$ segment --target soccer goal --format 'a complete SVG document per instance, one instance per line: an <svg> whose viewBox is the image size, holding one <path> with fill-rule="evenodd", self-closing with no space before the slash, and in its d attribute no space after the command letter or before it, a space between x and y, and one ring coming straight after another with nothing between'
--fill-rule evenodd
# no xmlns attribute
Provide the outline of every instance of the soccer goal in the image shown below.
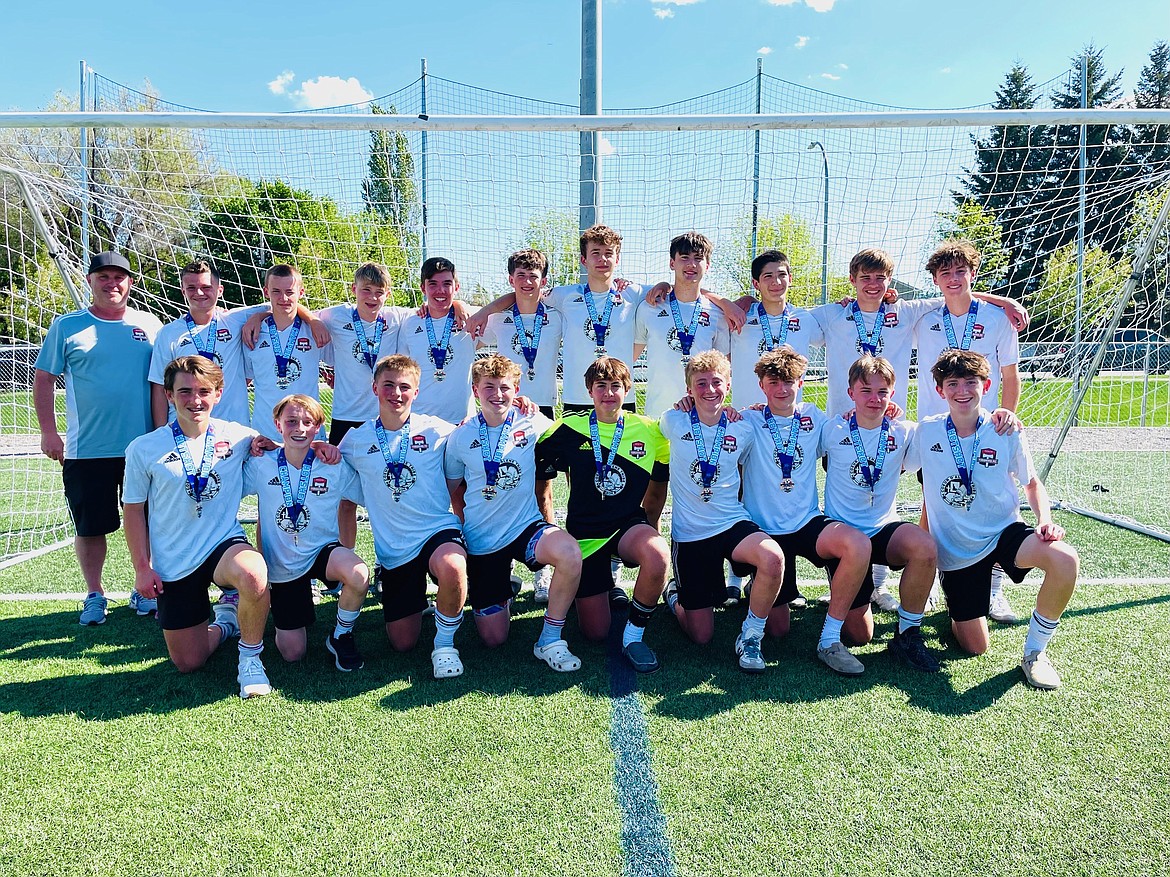
<svg viewBox="0 0 1170 877"><path fill-rule="evenodd" d="M193 258L211 258L223 277L228 306L260 301L261 273L274 262L291 261L301 268L312 307L345 301L355 265L371 259L389 266L401 304L415 299L419 261L440 254L456 261L465 299L482 300L506 290L505 256L518 247L535 246L550 254L554 283L577 279L582 131L597 132L598 218L624 234L620 274L638 282L668 279L668 241L681 230L700 229L717 245L709 286L731 296L749 289L752 254L777 246L793 261L792 303L814 305L846 294L848 258L861 247L880 246L893 256L901 296L937 295L923 262L940 238L970 238L985 254L977 286L1024 301L1032 322L1021 338L1022 413L1054 498L1066 507L1170 539L1170 501L1162 485L1170 466L1170 111L1141 109L906 111L840 100L761 75L731 88L669 106L609 110L601 117L579 117L570 106L497 95L432 77L367 104L322 113L250 116L194 112L98 78L88 113L0 114L0 497L0 558L16 558L67 538L70 531L55 465L42 458L30 390L31 362L53 315L84 303L86 255L111 246L125 253L138 273L133 302L170 320L179 314L178 268Z"/></svg>

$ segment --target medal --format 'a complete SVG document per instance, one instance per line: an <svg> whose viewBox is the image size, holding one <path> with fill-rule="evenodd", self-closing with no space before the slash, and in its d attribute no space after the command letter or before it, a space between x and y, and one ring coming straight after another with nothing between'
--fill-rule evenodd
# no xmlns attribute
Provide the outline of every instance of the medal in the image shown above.
<svg viewBox="0 0 1170 877"><path fill-rule="evenodd" d="M282 447L278 452L277 457L278 476L282 491L284 507L287 511L289 521L293 534L294 545L298 544L297 522L303 512L307 489L311 479L311 468L315 456L314 452L310 447L299 471L299 477L298 488L294 499L285 451Z"/></svg>
<svg viewBox="0 0 1170 877"><path fill-rule="evenodd" d="M858 338L858 348L862 353L872 356L878 355L882 332L884 327L885 306L884 301L879 307L872 332L866 331L861 309L855 300L851 304L851 312Z"/></svg>
<svg viewBox="0 0 1170 877"><path fill-rule="evenodd" d="M489 435L488 426L481 412L477 415L478 427L478 434L486 481L486 486L481 490L485 500L490 501L496 496L498 475L502 460L504 448L514 417L514 409L510 409L508 414L501 427L499 435L494 449L489 450Z"/></svg>
<svg viewBox="0 0 1170 877"><path fill-rule="evenodd" d="M683 326L678 301L673 288L668 297L672 317L682 353L681 361L685 369L690 359L690 352L694 342L702 309L702 296L697 296L689 324L685 327Z"/></svg>
<svg viewBox="0 0 1170 877"><path fill-rule="evenodd" d="M956 465L958 476L969 499L974 494L973 475L973 467L978 456L980 441L979 431L985 421L981 414L978 419L972 446L970 467L968 466L964 458L960 442L952 418L948 415L945 423L945 427L953 458Z"/></svg>
<svg viewBox="0 0 1170 877"><path fill-rule="evenodd" d="M445 380L446 375L445 370L441 369L436 369L433 374L436 381L441 382Z"/></svg>
<svg viewBox="0 0 1170 877"><path fill-rule="evenodd" d="M703 502L710 502L713 495L712 484L718 472L718 464L727 427L727 420L726 413L721 412L715 435L711 455L707 453L701 427L701 423L696 410L692 409L690 413L691 429L698 461L702 487L700 495Z"/></svg>
<svg viewBox="0 0 1170 877"><path fill-rule="evenodd" d="M361 348L364 360L371 371L375 369L378 353L386 325L384 318L379 313L374 322L374 332L372 340L368 339L365 333L364 324L356 307L352 311L352 320L355 334Z"/></svg>
<svg viewBox="0 0 1170 877"><path fill-rule="evenodd" d="M860 469L860 473L869 489L869 505L873 506L877 483L881 477L887 452L890 427L888 418L883 416L882 423L879 434L879 442L872 468L863 444L855 414L850 416L849 425L850 435Z"/></svg>
<svg viewBox="0 0 1170 877"><path fill-rule="evenodd" d="M762 303L757 302L757 314L763 335L767 351L771 351L785 344L789 328L789 310L787 306L783 309L782 314L778 316L781 324L779 334L772 333L770 318Z"/></svg>
<svg viewBox="0 0 1170 877"><path fill-rule="evenodd" d="M781 489L789 493L795 486L792 474L798 442L800 420L798 412L794 409L789 430L787 437L782 439L780 433L780 428L770 408L764 408L764 415L765 424L770 432L782 473Z"/></svg>
<svg viewBox="0 0 1170 877"><path fill-rule="evenodd" d="M517 304L513 304L512 309L513 317L516 328L516 338L519 343L522 354L528 366L527 374L529 382L535 379L535 368L542 328L545 318L545 311L543 303L538 303L533 328L530 333L525 326Z"/></svg>
<svg viewBox="0 0 1170 877"><path fill-rule="evenodd" d="M278 331L273 317L269 315L264 322L269 334L271 347L275 358L278 377L282 379L287 377L289 365L299 334L301 326L301 320L299 316L294 317L286 347L282 352L280 348Z"/></svg>
<svg viewBox="0 0 1170 877"><path fill-rule="evenodd" d="M434 377L436 381L443 381L446 376L445 369L448 353L448 347L454 324L454 310L448 312L444 325L441 340L437 340L433 322L429 312L423 317L429 345L430 356L435 367Z"/></svg>
<svg viewBox="0 0 1170 877"><path fill-rule="evenodd" d="M177 453L183 468L189 492L196 504L196 516L201 518L203 493L206 489L213 463L215 447L213 427L209 424L205 436L205 442L200 467L196 469L188 447L187 440L177 419L170 424Z"/></svg>
<svg viewBox="0 0 1170 877"><path fill-rule="evenodd" d="M189 313L184 315L189 336L199 355L204 357L212 362L216 362L216 356L215 352L217 344L218 318L213 315L209 324L207 332L208 345L205 349L200 343L198 335L198 328Z"/></svg>
<svg viewBox="0 0 1170 877"><path fill-rule="evenodd" d="M948 306L944 304L942 321L950 349L970 350L974 335L975 324L978 310L978 300L972 299L968 312L961 345L957 339Z"/></svg>
<svg viewBox="0 0 1170 877"><path fill-rule="evenodd" d="M582 296L593 327L595 344L595 357L606 356L605 339L610 323L614 301L613 292L607 290L604 311L599 315L592 294L587 283L582 285Z"/></svg>
<svg viewBox="0 0 1170 877"><path fill-rule="evenodd" d="M606 494L603 489L609 470L614 463L624 430L624 414L620 414L614 426L614 434L610 445L608 462L603 462L602 449L596 411L592 411L589 418L591 445L593 450L595 465L595 484L604 499Z"/></svg>
<svg viewBox="0 0 1170 877"><path fill-rule="evenodd" d="M401 486L401 478L405 465L406 456L409 449L409 417L397 433L399 440L399 449L397 455L392 456L389 445L389 439L380 417L375 420L375 431L378 443L387 469L390 473L394 481L393 498L395 502L400 502Z"/></svg>
<svg viewBox="0 0 1170 877"><path fill-rule="evenodd" d="M786 492L790 492L795 488L795 483L793 479L789 478L783 478L780 483L781 489Z"/></svg>

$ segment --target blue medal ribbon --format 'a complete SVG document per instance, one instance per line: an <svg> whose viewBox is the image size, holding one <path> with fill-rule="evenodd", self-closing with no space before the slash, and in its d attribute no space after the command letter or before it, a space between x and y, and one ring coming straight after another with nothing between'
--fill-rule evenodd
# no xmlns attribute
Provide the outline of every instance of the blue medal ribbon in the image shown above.
<svg viewBox="0 0 1170 877"><path fill-rule="evenodd" d="M706 449L701 427L702 425L696 410L692 408L690 412L691 430L699 466L702 485L701 497L704 502L709 502L713 494L712 485L718 471L718 464L721 454L728 421L725 412L721 412L714 439L712 451L709 456Z"/></svg>
<svg viewBox="0 0 1170 877"><path fill-rule="evenodd" d="M877 356L881 337L884 326L885 303L880 304L877 313L873 332L866 331L862 312L857 302L853 301L851 305L851 312L858 338L859 345L863 353L872 356Z"/></svg>
<svg viewBox="0 0 1170 877"><path fill-rule="evenodd" d="M360 316L358 309L354 308L352 312L352 320L355 334L360 345L365 362L372 371L376 365L379 350L386 324L384 319L379 313L374 322L374 333L372 341L367 339L363 322Z"/></svg>
<svg viewBox="0 0 1170 877"><path fill-rule="evenodd" d="M950 349L970 350L974 336L974 332L978 310L978 300L972 299L967 315L967 321L965 326L961 346L957 338L948 307L944 304L942 320L948 343Z"/></svg>
<svg viewBox="0 0 1170 877"><path fill-rule="evenodd" d="M494 449L490 449L489 434L489 428L481 412L477 415L478 423L478 434L486 481L486 485L482 492L485 499L490 500L495 496L497 480L503 456L504 447L513 422L515 409L511 409L503 423Z"/></svg>
<svg viewBox="0 0 1170 877"><path fill-rule="evenodd" d="M288 510L290 524L295 532L297 522L304 508L307 491L311 478L311 469L315 454L312 448L308 451L299 471L299 481L295 499L292 490L288 464L284 449L278 449L277 460L278 476L282 490L284 507Z"/></svg>
<svg viewBox="0 0 1170 877"><path fill-rule="evenodd" d="M545 314L544 303L538 303L532 332L527 331L517 305L513 304L512 309L514 322L516 327L516 337L519 341L522 354L528 366L527 376L530 381L535 379L535 366Z"/></svg>
<svg viewBox="0 0 1170 877"><path fill-rule="evenodd" d="M789 310L786 305L779 318L781 324L779 334L773 334L771 327L770 317L766 311L762 303L757 302L757 315L762 330L767 351L771 351L785 344L789 328Z"/></svg>
<svg viewBox="0 0 1170 877"><path fill-rule="evenodd" d="M613 291L608 291L603 313L599 315L590 289L587 283L582 285L582 296L594 329L595 347L595 356L605 355L605 340L611 318L614 301Z"/></svg>
<svg viewBox="0 0 1170 877"><path fill-rule="evenodd" d="M795 487L792 474L796 451L798 444L800 421L799 413L794 409L787 438L781 439L780 427L770 409L764 408L764 418L776 450L782 472L781 488L788 493Z"/></svg>
<svg viewBox="0 0 1170 877"><path fill-rule="evenodd" d="M201 517L201 505L203 493L207 486L214 458L214 428L209 423L205 436L205 442L200 466L196 470L186 439L177 419L170 424L177 453L181 462L190 492L196 504L196 514Z"/></svg>
<svg viewBox="0 0 1170 877"><path fill-rule="evenodd" d="M200 343L198 335L198 328L189 313L183 316L192 342L196 348L198 354L206 358L212 362L216 362L216 354L218 323L218 318L213 315L207 329L208 345L205 349Z"/></svg>
<svg viewBox="0 0 1170 877"><path fill-rule="evenodd" d="M978 419L972 446L970 465L967 464L964 458L959 438L951 416L947 415L945 424L946 432L959 477L968 497L972 496L974 492L973 481L973 467L978 456L980 441L979 431L985 421L981 414Z"/></svg>
<svg viewBox="0 0 1170 877"><path fill-rule="evenodd" d="M442 381L445 376L445 367L447 359L448 348L454 324L454 311L450 310L445 320L441 340L437 338L432 319L429 312L423 316L432 360L435 366L435 378Z"/></svg>
<svg viewBox="0 0 1170 877"><path fill-rule="evenodd" d="M595 464L596 477L595 482L604 499L605 493L601 490L609 469L614 463L624 430L624 414L620 414L614 426L614 434L610 445L608 462L603 461L602 448L596 411L592 411L589 418L590 434Z"/></svg>
<svg viewBox="0 0 1170 877"><path fill-rule="evenodd" d="M694 342L702 307L702 295L698 296L694 303L694 309L689 323L685 328L682 322L679 304L673 288L668 297L672 318L680 345L684 366L689 359L690 352Z"/></svg>
<svg viewBox="0 0 1170 877"><path fill-rule="evenodd" d="M394 481L393 501L398 502L401 489L401 478L409 448L409 416L397 434L400 440L397 456L392 456L389 444L389 439L380 417L375 420L375 431L378 443L387 469L391 474Z"/></svg>
<svg viewBox="0 0 1170 877"><path fill-rule="evenodd" d="M279 342L279 337L274 318L270 314L264 321L267 328L274 357L275 357L278 377L283 378L287 376L288 367L299 336L301 325L301 320L299 316L294 317L286 347L282 352Z"/></svg>
<svg viewBox="0 0 1170 877"><path fill-rule="evenodd" d="M872 469L863 444L855 414L850 416L849 425L850 436L860 468L862 476L869 488L871 495L876 492L876 486L881 477L887 453L890 424L888 418L883 416L881 428L879 434L879 440Z"/></svg>

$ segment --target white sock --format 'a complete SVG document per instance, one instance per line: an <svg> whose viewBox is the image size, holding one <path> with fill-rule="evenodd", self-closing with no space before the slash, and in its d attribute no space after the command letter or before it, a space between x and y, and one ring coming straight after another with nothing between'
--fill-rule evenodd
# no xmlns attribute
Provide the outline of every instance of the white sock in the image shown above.
<svg viewBox="0 0 1170 877"><path fill-rule="evenodd" d="M1038 611L1034 611L1030 621L1024 647L1025 656L1031 653L1044 650L1055 632L1060 619L1049 619L1040 615Z"/></svg>
<svg viewBox="0 0 1170 877"><path fill-rule="evenodd" d="M884 565L878 565L874 564L872 568L872 576L875 590L885 589L889 572L889 567Z"/></svg>

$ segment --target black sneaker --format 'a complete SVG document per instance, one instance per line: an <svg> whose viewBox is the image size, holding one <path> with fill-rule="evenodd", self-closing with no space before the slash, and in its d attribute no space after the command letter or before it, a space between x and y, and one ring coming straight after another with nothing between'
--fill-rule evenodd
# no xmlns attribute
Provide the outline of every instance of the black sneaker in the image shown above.
<svg viewBox="0 0 1170 877"><path fill-rule="evenodd" d="M894 636L888 645L888 651L901 659L904 663L917 670L931 673L939 671L940 665L938 661L927 649L919 626L914 626L901 633L895 632Z"/></svg>
<svg viewBox="0 0 1170 877"><path fill-rule="evenodd" d="M345 672L361 669L364 665L364 660L356 646L353 632L336 637L331 634L327 637L326 644L327 649L334 657L334 663L338 670Z"/></svg>

